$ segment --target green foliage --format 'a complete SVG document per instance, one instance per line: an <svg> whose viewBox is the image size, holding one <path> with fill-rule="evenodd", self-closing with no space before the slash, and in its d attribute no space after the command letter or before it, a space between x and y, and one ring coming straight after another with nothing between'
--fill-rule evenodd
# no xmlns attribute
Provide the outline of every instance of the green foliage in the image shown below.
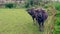
<svg viewBox="0 0 60 34"><path fill-rule="evenodd" d="M17 6L13 3L5 3L5 7L8 8L12 8Z"/></svg>
<svg viewBox="0 0 60 34"><path fill-rule="evenodd" d="M33 6L33 1L31 0L30 3L31 6Z"/></svg>
<svg viewBox="0 0 60 34"><path fill-rule="evenodd" d="M58 10L60 10L60 3L56 2L58 3L54 3L55 8Z"/></svg>
<svg viewBox="0 0 60 34"><path fill-rule="evenodd" d="M25 7L26 8L31 7L29 6L33 6L33 0L29 0L26 4Z"/></svg>
<svg viewBox="0 0 60 34"><path fill-rule="evenodd" d="M58 26L60 26L60 21L56 21L55 25Z"/></svg>
<svg viewBox="0 0 60 34"><path fill-rule="evenodd" d="M54 16L59 17L60 17L60 13L59 13Z"/></svg>
<svg viewBox="0 0 60 34"><path fill-rule="evenodd" d="M60 31L54 31L53 34L60 34Z"/></svg>
<svg viewBox="0 0 60 34"><path fill-rule="evenodd" d="M38 7L40 4L41 0L28 0L26 3L25 7L27 8L30 7L37 5Z"/></svg>
<svg viewBox="0 0 60 34"><path fill-rule="evenodd" d="M56 15L56 20L55 24L56 26L60 26L60 11L57 11L55 17Z"/></svg>
<svg viewBox="0 0 60 34"><path fill-rule="evenodd" d="M28 8L29 7L29 3L26 3L25 8Z"/></svg>
<svg viewBox="0 0 60 34"><path fill-rule="evenodd" d="M55 25L54 26L54 30L53 34L60 34L60 11L57 11L55 16L56 18Z"/></svg>

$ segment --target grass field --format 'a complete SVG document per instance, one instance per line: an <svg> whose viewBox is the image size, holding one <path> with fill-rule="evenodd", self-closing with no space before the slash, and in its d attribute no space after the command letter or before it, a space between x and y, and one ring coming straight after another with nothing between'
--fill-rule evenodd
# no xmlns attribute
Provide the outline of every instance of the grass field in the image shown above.
<svg viewBox="0 0 60 34"><path fill-rule="evenodd" d="M41 34L43 33L38 31L38 26L33 25L33 22L31 16L29 16L29 14L24 10L26 9L0 9L0 34Z"/></svg>
<svg viewBox="0 0 60 34"><path fill-rule="evenodd" d="M39 32L38 30L38 26L37 25L33 25L33 22L31 16L24 10L26 9L0 9L0 34L43 34L43 32ZM54 34L59 34L60 32L60 20L58 19L60 19L59 15L60 17L60 12L58 10L56 13L56 18L55 29L53 33Z"/></svg>

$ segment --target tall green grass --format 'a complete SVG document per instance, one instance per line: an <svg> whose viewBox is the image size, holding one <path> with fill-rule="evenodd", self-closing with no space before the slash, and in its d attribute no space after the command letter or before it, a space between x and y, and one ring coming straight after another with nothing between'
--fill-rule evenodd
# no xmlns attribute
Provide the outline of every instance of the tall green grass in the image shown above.
<svg viewBox="0 0 60 34"><path fill-rule="evenodd" d="M55 25L54 26L54 30L53 34L60 34L60 11L57 11L56 14L55 18L56 17Z"/></svg>

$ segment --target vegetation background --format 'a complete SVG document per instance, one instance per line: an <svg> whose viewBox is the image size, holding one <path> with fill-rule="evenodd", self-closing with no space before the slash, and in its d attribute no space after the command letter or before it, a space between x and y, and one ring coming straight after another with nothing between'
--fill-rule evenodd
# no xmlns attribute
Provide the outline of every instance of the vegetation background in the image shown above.
<svg viewBox="0 0 60 34"><path fill-rule="evenodd" d="M60 34L60 2L58 0L56 1L49 0L49 1L44 0L46 1L38 0L18 0L14 1L16 0L12 1L13 0L9 1L9 0L5 2L0 0L0 34L43 34L45 32L39 32L38 30L38 26L37 25L33 25L33 22L31 17L26 11L27 8L30 8L34 6L35 7L36 7L40 6L45 8L45 9L49 8L49 4L50 4L54 5L52 6L56 8L56 16L55 14L56 21L54 23L52 19L51 21L54 25L54 28L52 34ZM48 26L48 25L47 24L47 26Z"/></svg>

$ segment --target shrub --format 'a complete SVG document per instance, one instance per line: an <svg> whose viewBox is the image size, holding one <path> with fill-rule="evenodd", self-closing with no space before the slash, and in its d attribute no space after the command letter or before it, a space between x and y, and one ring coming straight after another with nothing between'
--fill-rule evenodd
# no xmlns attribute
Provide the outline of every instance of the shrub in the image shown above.
<svg viewBox="0 0 60 34"><path fill-rule="evenodd" d="M8 8L12 8L17 6L13 3L5 3L5 7Z"/></svg>
<svg viewBox="0 0 60 34"><path fill-rule="evenodd" d="M30 1L30 5L33 6L33 1Z"/></svg>
<svg viewBox="0 0 60 34"><path fill-rule="evenodd" d="M25 8L28 8L29 7L29 3L28 2L25 6Z"/></svg>

